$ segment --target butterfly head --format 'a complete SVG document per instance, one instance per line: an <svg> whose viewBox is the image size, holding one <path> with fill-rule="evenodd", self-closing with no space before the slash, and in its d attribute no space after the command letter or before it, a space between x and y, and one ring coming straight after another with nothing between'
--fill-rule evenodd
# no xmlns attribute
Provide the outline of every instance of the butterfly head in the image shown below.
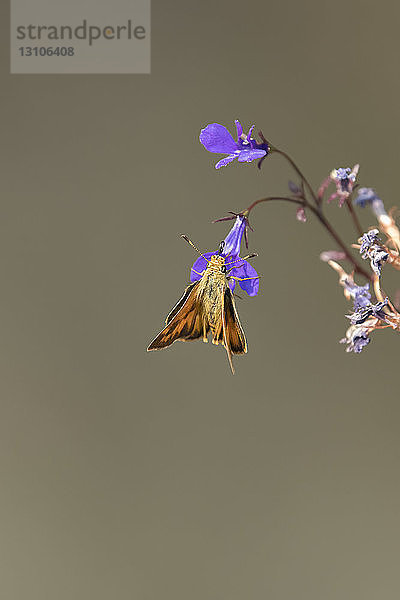
<svg viewBox="0 0 400 600"><path fill-rule="evenodd" d="M218 254L214 255L210 255L208 267L209 269L215 272L216 271L222 273L226 273L225 258L226 257L219 255L221 254Z"/></svg>

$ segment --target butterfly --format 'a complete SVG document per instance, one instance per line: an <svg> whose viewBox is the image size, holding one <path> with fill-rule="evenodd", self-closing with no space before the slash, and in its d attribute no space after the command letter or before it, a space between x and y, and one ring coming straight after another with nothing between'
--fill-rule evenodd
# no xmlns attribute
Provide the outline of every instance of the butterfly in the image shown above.
<svg viewBox="0 0 400 600"><path fill-rule="evenodd" d="M243 354L247 352L247 341L236 310L233 294L229 286L229 279L241 280L257 278L239 278L228 275L235 267L226 268L244 259L230 261L228 257L222 256L224 241L220 245L219 253L206 258L185 235L181 236L207 261L206 267L202 273L197 273L201 278L187 286L183 294L166 318L166 325L148 346L147 351L158 350L168 347L178 340L183 341L189 341L202 338L204 342L208 341L207 337L211 332L213 345L222 343L225 348L232 373L234 373L232 354ZM253 254L244 258L250 258L257 255Z"/></svg>

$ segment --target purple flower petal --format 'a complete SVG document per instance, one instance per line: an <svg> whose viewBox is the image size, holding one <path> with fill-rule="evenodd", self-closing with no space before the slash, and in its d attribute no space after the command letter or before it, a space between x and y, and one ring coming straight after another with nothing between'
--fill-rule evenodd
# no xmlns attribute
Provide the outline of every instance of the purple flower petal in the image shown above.
<svg viewBox="0 0 400 600"><path fill-rule="evenodd" d="M228 130L222 125L215 123L213 123L202 129L199 137L200 141L207 150L214 153L225 153L230 154L236 150L237 150L237 144Z"/></svg>
<svg viewBox="0 0 400 600"><path fill-rule="evenodd" d="M241 151L238 157L238 161L241 162L251 162L251 161L259 159L266 155L266 151L264 150L253 149L249 148Z"/></svg>
<svg viewBox="0 0 400 600"><path fill-rule="evenodd" d="M232 276L242 278L254 277L256 278L244 281L238 281L239 286L250 296L254 296L257 295L259 287L259 278L257 272L247 261L243 260L237 263L239 266L232 270L230 274Z"/></svg>
<svg viewBox="0 0 400 600"><path fill-rule="evenodd" d="M259 279L257 271L246 261L244 261L244 265L243 269L245 277L256 277L256 279L252 279L245 281L240 281L238 282L240 286L249 296L253 296L257 295L259 288Z"/></svg>
<svg viewBox="0 0 400 600"><path fill-rule="evenodd" d="M239 141L240 138L243 133L243 129L241 123L237 120L235 120L235 122L237 133L237 137Z"/></svg>
<svg viewBox="0 0 400 600"><path fill-rule="evenodd" d="M253 131L255 126L254 125L249 128L249 131L247 135L247 141L250 142L252 131Z"/></svg>
<svg viewBox="0 0 400 600"><path fill-rule="evenodd" d="M227 262L239 257L242 238L246 227L246 219L242 216L237 216L234 224L225 239L224 251L224 255L231 257L227 259Z"/></svg>
<svg viewBox="0 0 400 600"><path fill-rule="evenodd" d="M202 273L205 269L208 263L207 262L201 255L195 262L192 267L190 275L190 281L192 282L196 281L200 279L202 275L197 274L199 273L203 274ZM214 252L207 252L203 254L205 255L204 256L209 259L213 254L217 254ZM194 272L197 271L198 273Z"/></svg>
<svg viewBox="0 0 400 600"><path fill-rule="evenodd" d="M230 155L222 159L216 163L215 168L218 169L232 162L238 155L236 154L230 154Z"/></svg>

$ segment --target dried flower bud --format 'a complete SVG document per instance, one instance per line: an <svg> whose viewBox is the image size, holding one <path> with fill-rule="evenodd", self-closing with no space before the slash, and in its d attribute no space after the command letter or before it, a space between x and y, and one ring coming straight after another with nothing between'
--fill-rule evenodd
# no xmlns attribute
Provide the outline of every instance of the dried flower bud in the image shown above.
<svg viewBox="0 0 400 600"><path fill-rule="evenodd" d="M331 250L329 251L325 251L320 254L320 259L324 262L328 262L331 260L337 261L346 259L346 254L341 251Z"/></svg>
<svg viewBox="0 0 400 600"><path fill-rule="evenodd" d="M369 259L371 267L375 273L380 277L383 264L388 260L389 256L388 252L381 245L377 237L379 233L379 229L372 229L364 234L360 239L361 246L359 250L363 259Z"/></svg>
<svg viewBox="0 0 400 600"><path fill-rule="evenodd" d="M303 206L301 206L297 208L296 213L296 217L298 221L302 222L306 222L307 220L306 214Z"/></svg>
<svg viewBox="0 0 400 600"><path fill-rule="evenodd" d="M363 349L370 341L368 328L353 325L346 331L346 337L340 340L340 343L347 343L346 352L360 353Z"/></svg>
<svg viewBox="0 0 400 600"><path fill-rule="evenodd" d="M302 190L301 189L297 184L292 181L289 180L288 183L288 187L291 192L296 195L300 195L302 194Z"/></svg>

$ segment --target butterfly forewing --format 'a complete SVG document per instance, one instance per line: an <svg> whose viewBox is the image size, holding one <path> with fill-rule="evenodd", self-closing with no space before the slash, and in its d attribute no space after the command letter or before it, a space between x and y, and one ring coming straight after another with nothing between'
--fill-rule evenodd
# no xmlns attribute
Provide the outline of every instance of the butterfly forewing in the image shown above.
<svg viewBox="0 0 400 600"><path fill-rule="evenodd" d="M186 287L186 288L182 296L171 310L166 319L165 324L169 324L173 318L180 310L184 305L189 296L191 291L198 285L198 281L195 281L195 282Z"/></svg>
<svg viewBox="0 0 400 600"><path fill-rule="evenodd" d="M202 305L197 296L197 287L199 283L198 281L187 287L185 292L168 316L166 321L167 325L156 337L151 343L147 349L148 351L166 348L176 341L179 340L185 341L194 340L207 335L209 327Z"/></svg>

